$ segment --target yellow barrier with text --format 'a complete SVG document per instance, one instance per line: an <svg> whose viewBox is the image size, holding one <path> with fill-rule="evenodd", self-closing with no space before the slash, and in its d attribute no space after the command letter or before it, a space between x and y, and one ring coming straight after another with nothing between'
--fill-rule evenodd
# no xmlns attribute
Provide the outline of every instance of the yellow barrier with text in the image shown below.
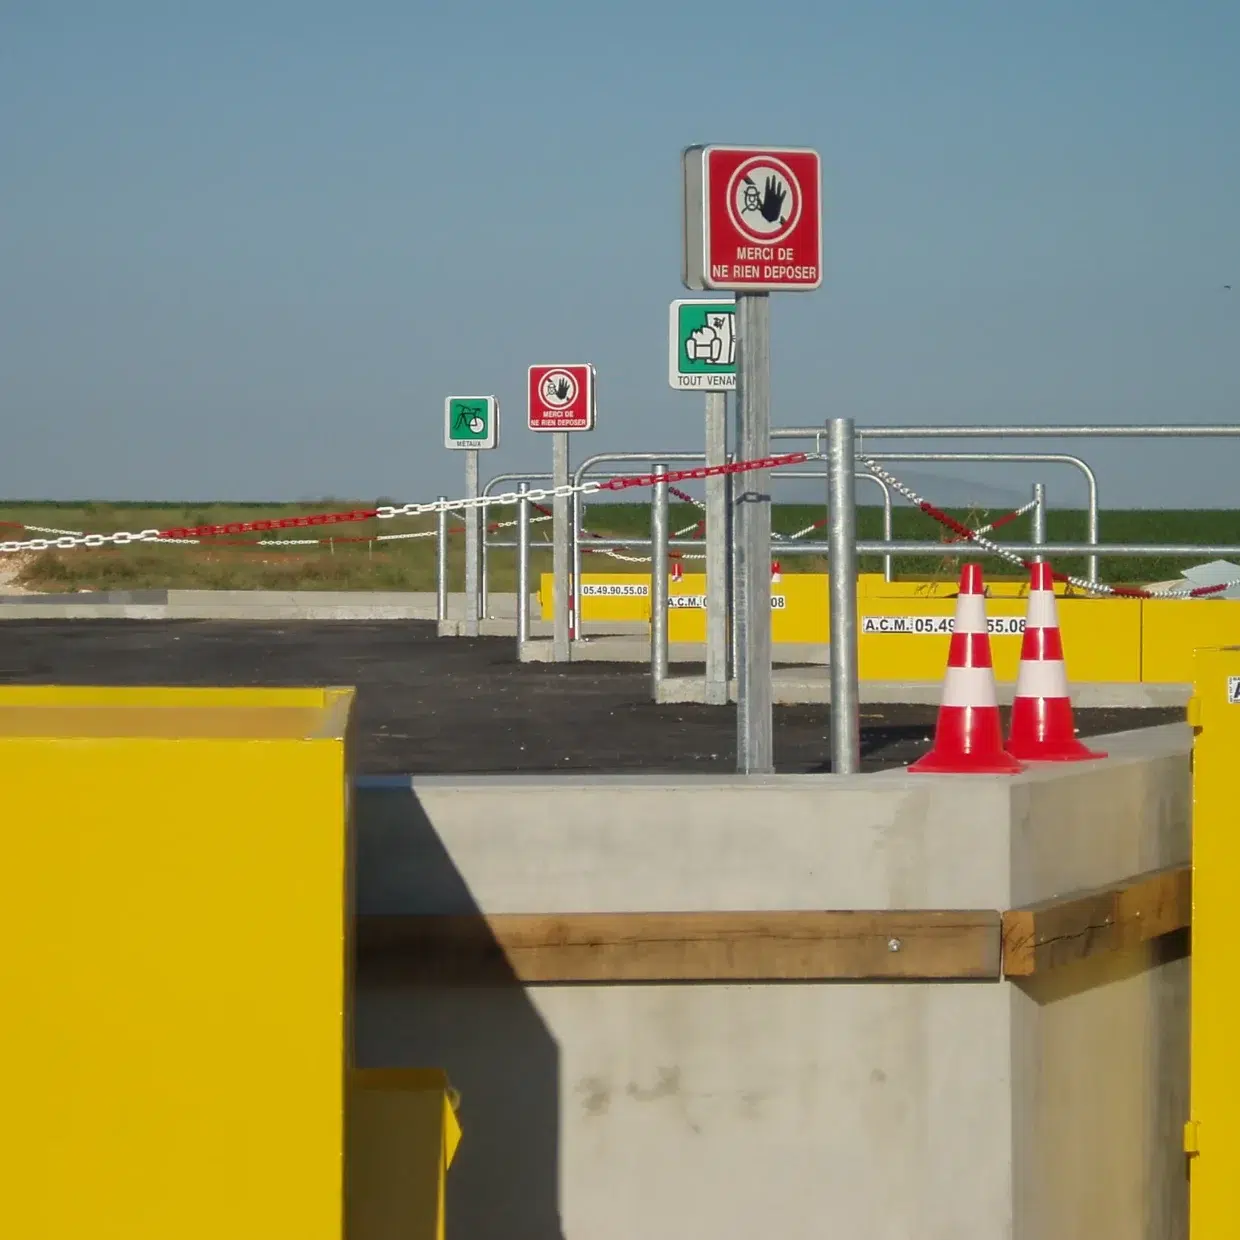
<svg viewBox="0 0 1240 1240"><path fill-rule="evenodd" d="M1240 876L1240 834L1236 830L1236 756L1240 748L1240 648L1198 650L1193 657L1193 697L1189 706L1189 721L1194 725L1192 839L1191 1077L1189 1115L1184 1130L1184 1148L1188 1158L1190 1212L1189 1233L1194 1240L1227 1240L1236 1235L1240 1211L1240 1060L1235 1052L1240 1036L1240 1009L1233 916Z"/></svg>
<svg viewBox="0 0 1240 1240"><path fill-rule="evenodd" d="M943 677L950 644L950 621L955 609L955 599L885 598L859 598L859 662L861 678L879 680L934 680ZM1141 666L1141 605L1139 600L1078 598L1068 597L1057 600L1068 677L1077 682L1139 682ZM1003 681L1016 680L1027 603L1021 598L990 597L986 602L996 679Z"/></svg>
<svg viewBox="0 0 1240 1240"><path fill-rule="evenodd" d="M651 576L649 572L641 573L583 574L579 594L579 618L582 622L599 621L626 621L649 622L651 614L650 596ZM553 574L545 573L540 576L538 596L541 617L544 622L550 622L554 615Z"/></svg>
<svg viewBox="0 0 1240 1240"><path fill-rule="evenodd" d="M771 583L772 639L774 643L826 643L827 637L826 576L819 574L791 574ZM672 582L669 591L669 642L705 642L705 596L706 580L704 574L687 574L678 582Z"/></svg>
<svg viewBox="0 0 1240 1240"><path fill-rule="evenodd" d="M940 680L946 665L955 598L936 594L921 595L902 590L886 595L887 584L877 578L878 588L858 595L858 639L860 676L868 680ZM1079 681L1139 682L1141 666L1141 601L1120 599L1060 598L1058 608L1069 677ZM821 574L791 574L772 584L772 640L776 643L825 644L829 639L827 575ZM1015 680L1020 656L1026 604L1011 582L1007 595L987 599L996 676L1001 680ZM669 642L705 642L705 576L688 575L670 590ZM923 583L890 583L915 587Z"/></svg>
<svg viewBox="0 0 1240 1240"><path fill-rule="evenodd" d="M1184 683L1190 681L1193 649L1240 641L1240 600L1194 599L1146 599L1085 596L1057 582L1058 607L1069 677L1079 682ZM885 582L880 574L862 574L858 582L859 655L861 676L866 679L940 679L945 666L957 584L954 580ZM828 575L791 573L772 583L772 638L776 644L820 645L828 641ZM581 595L582 621L650 621L650 577L648 573L584 574ZM992 628L992 649L998 680L1012 680L1016 676L1028 583L1013 579L993 579L987 585L987 608ZM696 572L670 584L669 641L701 644L705 639L705 576ZM552 619L552 575L542 575L539 596L543 620Z"/></svg>

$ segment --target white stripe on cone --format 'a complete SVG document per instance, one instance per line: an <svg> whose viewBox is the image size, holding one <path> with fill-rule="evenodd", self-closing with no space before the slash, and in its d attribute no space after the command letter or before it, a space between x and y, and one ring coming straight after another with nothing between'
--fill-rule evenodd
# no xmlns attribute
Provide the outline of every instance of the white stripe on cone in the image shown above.
<svg viewBox="0 0 1240 1240"><path fill-rule="evenodd" d="M962 594L957 597L954 626L955 633L988 633L984 596L979 594Z"/></svg>
<svg viewBox="0 0 1240 1240"><path fill-rule="evenodd" d="M1022 660L1019 665L1015 696L1027 698L1068 698L1069 692L1065 665L1062 660Z"/></svg>
<svg viewBox="0 0 1240 1240"><path fill-rule="evenodd" d="M961 668L949 667L945 677L941 705L951 707L997 707L996 687L992 667L971 667Z"/></svg>
<svg viewBox="0 0 1240 1240"><path fill-rule="evenodd" d="M1026 628L1058 629L1058 623L1055 596L1052 591L1039 591L1030 592L1026 618Z"/></svg>

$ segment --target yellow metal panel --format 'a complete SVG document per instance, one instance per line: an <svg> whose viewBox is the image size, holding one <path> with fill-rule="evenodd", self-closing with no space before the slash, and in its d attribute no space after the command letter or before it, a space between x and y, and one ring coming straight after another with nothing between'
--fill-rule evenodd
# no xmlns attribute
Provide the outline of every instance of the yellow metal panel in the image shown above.
<svg viewBox="0 0 1240 1240"><path fill-rule="evenodd" d="M195 690L155 693L69 689L47 694L47 705L31 704L29 692L0 692L0 711L30 728L0 736L1 846L0 887L0 1093L5 1099L0 1144L0 1235L42 1240L340 1239L343 1214L344 1078L350 1059L349 837L345 720L350 693L322 694L316 718L286 692ZM227 718L227 727L202 726L179 733L197 698L203 715ZM87 720L97 711L107 716L113 735Z"/></svg>
<svg viewBox="0 0 1240 1240"><path fill-rule="evenodd" d="M706 622L705 603L706 577L704 573L691 573L685 575L680 581L671 583L669 589L670 601L668 623L668 640L673 643L689 642L694 643L704 643L706 639Z"/></svg>
<svg viewBox="0 0 1240 1240"><path fill-rule="evenodd" d="M864 574L859 578L858 597L860 675L865 680L938 680L943 676L950 638L946 632L865 632L865 618L909 617L940 621L954 615L956 581L884 582L880 574ZM1079 682L1139 682L1149 653L1143 650L1144 607L1150 606L1135 599L1095 598L1066 594L1060 583L1058 607L1069 679ZM825 644L829 639L827 574L788 573L772 584L772 638L774 643ZM650 620L649 574L586 574L582 586L616 592L604 597L586 595L582 600L583 620ZM669 641L701 644L705 639L705 575L691 572L670 585ZM1023 618L1027 604L1028 582L999 580L988 585L987 612L993 620ZM1011 681L1016 679L1021 643L1019 631L992 633L992 649L997 679ZM540 594L544 619L551 619L552 577L544 574Z"/></svg>
<svg viewBox="0 0 1240 1240"><path fill-rule="evenodd" d="M455 1111L456 1097L443 1072L436 1069L386 1069L353 1072L350 1077L350 1102L347 1240L444 1240L446 1172L451 1166L461 1135Z"/></svg>
<svg viewBox="0 0 1240 1240"><path fill-rule="evenodd" d="M341 697L351 695L352 689L315 687L297 688L232 688L156 686L126 687L33 685L29 686L0 686L0 706L115 707L148 708L225 706L233 708L258 707L298 707L322 709Z"/></svg>
<svg viewBox="0 0 1240 1240"><path fill-rule="evenodd" d="M1143 602L1143 644L1142 679L1148 682L1173 683L1189 683L1193 678L1193 652L1198 649L1226 646L1240 641L1240 600L1203 599L1150 599Z"/></svg>
<svg viewBox="0 0 1240 1240"><path fill-rule="evenodd" d="M646 573L583 573L581 581L582 593L579 601L582 621L626 621L649 622L651 613L650 598L651 574ZM554 615L553 574L541 574L538 596L542 621L550 622Z"/></svg>
<svg viewBox="0 0 1240 1240"><path fill-rule="evenodd" d="M1196 717L1199 721L1193 759L1193 894L1191 1014L1191 1112L1185 1132L1185 1147L1190 1156L1190 1233L1194 1240L1232 1240L1240 1219L1240 1011L1234 914L1236 892L1240 884L1240 834L1237 811L1236 760L1240 750L1240 648L1196 651L1193 682Z"/></svg>
<svg viewBox="0 0 1240 1240"><path fill-rule="evenodd" d="M772 614L772 640L776 643L825 643L827 639L827 577L822 574L781 574L781 579L771 583ZM705 574L686 574L681 581L672 583L669 592L673 601L669 611L669 642L705 642ZM692 605L676 605L676 599L691 600Z"/></svg>
<svg viewBox="0 0 1240 1240"><path fill-rule="evenodd" d="M1138 600L1068 598L1057 600L1068 678L1078 682L1138 682L1141 664L1141 605ZM954 614L955 599L871 596L859 599L859 658L861 678L869 680L936 680L943 676L951 637L946 633L865 632L867 624L902 616L939 621ZM990 636L996 679L1010 681L1016 678L1022 641L1020 633L997 631ZM998 623L1024 617L1027 604L1022 598L987 598L987 618Z"/></svg>

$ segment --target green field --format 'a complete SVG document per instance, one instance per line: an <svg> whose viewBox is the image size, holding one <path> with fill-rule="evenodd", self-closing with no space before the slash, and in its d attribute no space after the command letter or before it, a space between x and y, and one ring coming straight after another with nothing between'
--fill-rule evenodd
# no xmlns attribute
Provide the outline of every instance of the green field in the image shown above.
<svg viewBox="0 0 1240 1240"><path fill-rule="evenodd" d="M160 588L433 590L436 540L375 541L375 535L433 530L433 518L407 518L249 535L182 546L139 546L42 552L23 557L16 582L32 590L55 591ZM257 520L374 506L366 501L328 499L305 504L242 504L0 503L0 538L39 537L22 532L20 526L41 526L100 533ZM1240 544L1240 510L1103 511L1100 524L1103 541ZM645 504L593 503L587 507L586 528L604 535L647 536L650 510ZM1100 561L1103 578L1113 582L1136 583L1174 578L1192 559L1106 559ZM959 563L960 545L922 557L896 559L897 575L951 577ZM941 541L946 532L924 514L905 506L894 512L895 537ZM1085 511L1059 510L1048 513L1049 540L1083 541L1086 527ZM789 534L822 517L824 509L808 505L776 505L774 529ZM515 586L514 552L497 548L491 555L490 588L506 592ZM534 573L550 570L550 522L534 525ZM450 589L460 590L463 578L461 524L454 519L450 561ZM881 538L881 508L859 508L860 535L865 538ZM820 571L825 565L821 557L780 555L783 572ZM641 571L642 565L623 565L603 555L587 555L585 571ZM954 509L952 515L973 529L1004 514L1000 511ZM1029 537L1028 518L1020 518L1000 530L997 540L1023 541ZM687 503L671 505L672 529L692 524L700 513ZM258 546L258 537L319 538L318 546ZM1055 561L1057 570L1083 574L1083 558ZM492 508L487 518L491 523L512 521L514 509ZM881 570L878 557L864 557L863 571ZM998 576L1008 571L998 561L987 562ZM514 529L496 533L494 537L515 540Z"/></svg>

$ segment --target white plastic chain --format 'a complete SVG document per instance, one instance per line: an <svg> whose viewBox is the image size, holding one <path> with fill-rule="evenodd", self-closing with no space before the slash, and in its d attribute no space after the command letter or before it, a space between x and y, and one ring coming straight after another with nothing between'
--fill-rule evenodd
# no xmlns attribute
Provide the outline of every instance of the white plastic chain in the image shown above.
<svg viewBox="0 0 1240 1240"><path fill-rule="evenodd" d="M165 542L170 540L161 539L159 530L151 529L138 532L118 532L105 535L99 534L66 535L51 539L41 538L22 540L7 540L0 543L0 553L13 553L27 551L39 551L85 547L95 548L109 545L122 546L139 542Z"/></svg>
<svg viewBox="0 0 1240 1240"><path fill-rule="evenodd" d="M191 545L200 541L192 538L165 538L157 528L133 532L122 531L106 534L66 532L58 537L0 541L0 555L31 551L68 550L81 547L94 548L142 543L177 544ZM375 510L378 519L483 509L495 505L515 505L521 497L516 491L499 495L483 496L472 499L437 501L420 504L407 504L399 507L383 506ZM600 488L600 482L586 482L577 487L570 486L527 492L525 497L532 502L569 496L575 492L592 493ZM374 541L434 537L437 531L418 531L400 535L376 535ZM263 545L306 545L324 540L264 540ZM532 518L532 523L549 518Z"/></svg>
<svg viewBox="0 0 1240 1240"><path fill-rule="evenodd" d="M599 481L587 481L579 484L568 484L558 487L481 496L469 499L426 503L412 503L399 506L379 506L376 511L377 518L385 520L400 517L432 514L444 509L451 511L463 511L496 506L514 506L523 498L532 504L562 498L570 498L575 494L593 494L601 490L604 484Z"/></svg>
<svg viewBox="0 0 1240 1240"><path fill-rule="evenodd" d="M867 458L858 458L873 473L891 486L914 505L935 507L876 462ZM982 531L973 531L967 540L961 535L960 544L971 542L1007 561L1023 568L1026 564L1022 557L999 544L985 537ZM1087 592L1116 597L1133 597L1128 591L1118 591L1108 585L1065 574L1056 574L1070 585ZM1148 597L1169 598L1189 598L1197 596L1192 588L1161 591L1142 590L1140 594ZM1240 584L1240 580L1220 583L1214 588L1217 592Z"/></svg>
<svg viewBox="0 0 1240 1240"><path fill-rule="evenodd" d="M375 535L368 539L359 538L355 541L383 542L407 540L415 540L436 537L437 530L428 530L395 534ZM330 539L259 539L252 545L259 546L305 546L322 545L331 541ZM514 527L519 523L514 520L495 524L491 530L497 530ZM550 516L531 517L531 525L551 520ZM166 543L197 543L199 540L165 539Z"/></svg>
<svg viewBox="0 0 1240 1240"><path fill-rule="evenodd" d="M437 514L442 511L459 513L496 506L514 506L524 499L530 503L541 503L563 498L570 498L576 494L587 495L616 490L613 480L591 480L556 487L478 496L470 498L379 506L374 511L375 517L381 520ZM0 554L84 547L122 546L134 543L158 543L189 542L188 538L163 538L157 528L133 532L118 532L107 534L66 534L53 539L0 540ZM427 536L420 531L411 537Z"/></svg>

